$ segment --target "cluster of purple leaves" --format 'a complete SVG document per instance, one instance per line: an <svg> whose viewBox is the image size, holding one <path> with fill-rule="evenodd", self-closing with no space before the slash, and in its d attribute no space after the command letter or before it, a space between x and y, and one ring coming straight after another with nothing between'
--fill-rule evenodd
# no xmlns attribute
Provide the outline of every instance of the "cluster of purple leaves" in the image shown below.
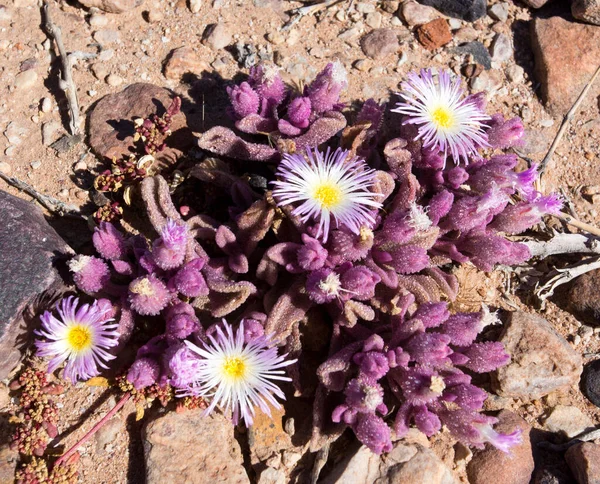
<svg viewBox="0 0 600 484"><path fill-rule="evenodd" d="M489 372L508 361L500 344L475 341L487 322L483 313L450 315L442 298L454 299L457 291L457 280L442 269L447 262L471 262L483 270L491 270L495 264L515 264L529 259L527 246L506 239L506 234L519 233L537 224L545 213L557 211L561 202L553 196L545 197L533 190L536 167L517 173L515 155L474 156L468 166L453 166L442 154L424 149L413 126L404 126L383 149L384 160L378 160L378 143L383 136L383 107L370 100L364 106L355 125L343 131L341 143L378 167L372 189L384 205L373 217L375 223L354 233L341 225L330 232L326 244L316 238L316 226L300 221L289 206L276 207L269 192L260 195L223 162L204 161L191 174L231 194L229 220L217 221L203 213L183 222L170 199L166 182L159 177L145 179L141 186L150 221L161 235L150 244L140 236L125 238L112 224L101 224L94 235L94 244L101 257L78 256L72 266L77 287L94 296L108 295L120 313L120 333L125 341L137 316L161 316L165 329L141 348L127 378L139 389L155 383L184 387L192 376L178 371L188 357L183 341L203 342L206 335L196 313L215 319L233 313L234 319L244 319L248 339L271 332L293 357L303 358L300 324L318 312L332 323L328 357L321 359L313 422L316 436L326 434L329 421L350 425L359 439L377 453L391 449L388 409L398 408L391 424L399 437L413 424L430 436L445 425L462 441L479 447L488 441L505 450L516 441L517 435L501 436L492 431L493 418L480 414L485 393L472 384L468 372ZM302 150L322 144L347 125L340 111L339 94L345 83L331 64L301 94L288 91L277 75L257 66L247 82L228 89L237 131L257 137L269 132L277 147L246 141L229 128L217 127L201 135L199 146L218 155L245 160L277 161L286 149ZM501 149L517 144L524 131L519 120L493 116L486 133L490 146ZM297 390L303 391L300 364L290 370Z"/></svg>
<svg viewBox="0 0 600 484"><path fill-rule="evenodd" d="M298 92L286 86L275 68L258 65L251 69L248 80L227 89L231 104L229 112L234 121L237 132L222 126L214 127L201 135L199 141L200 147L216 154L242 160L275 161L280 158L280 148L296 151L300 151L317 146L327 141L346 126L346 120L341 111L344 105L339 102L340 93L347 87L347 78L343 66L337 62L328 64L316 77L313 81ZM249 135L252 139L246 140L243 135Z"/></svg>

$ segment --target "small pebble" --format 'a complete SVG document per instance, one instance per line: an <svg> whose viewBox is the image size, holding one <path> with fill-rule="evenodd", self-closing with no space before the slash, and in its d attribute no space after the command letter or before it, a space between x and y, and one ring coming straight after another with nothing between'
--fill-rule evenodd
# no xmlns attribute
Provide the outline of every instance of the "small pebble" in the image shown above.
<svg viewBox="0 0 600 484"><path fill-rule="evenodd" d="M491 18L498 21L502 22L506 22L508 19L508 3L501 2L493 5L489 8L488 13Z"/></svg>
<svg viewBox="0 0 600 484"><path fill-rule="evenodd" d="M359 71L364 72L366 72L369 68L371 63L366 59L361 59L356 61L353 65L353 67Z"/></svg>
<svg viewBox="0 0 600 484"><path fill-rule="evenodd" d="M102 45L113 44L120 42L120 35L118 31L112 30L100 30L95 32L93 36L96 41Z"/></svg>
<svg viewBox="0 0 600 484"><path fill-rule="evenodd" d="M523 81L524 77L524 69L520 66L516 64L512 64L506 69L505 73L509 81L519 84Z"/></svg>
<svg viewBox="0 0 600 484"><path fill-rule="evenodd" d="M462 23L460 19L453 18L449 18L451 19L448 19L448 22L451 30L457 30L461 28L462 27Z"/></svg>
<svg viewBox="0 0 600 484"><path fill-rule="evenodd" d="M11 173L12 169L12 168L10 164L6 162L0 162L0 172L1 172L8 175L9 174Z"/></svg>
<svg viewBox="0 0 600 484"><path fill-rule="evenodd" d="M89 195L87 191L81 190L80 190L76 192L76 198L80 199L81 200L87 200Z"/></svg>
<svg viewBox="0 0 600 484"><path fill-rule="evenodd" d="M107 61L113 58L114 54L114 50L112 49L103 49L100 53L98 57L99 62L100 61Z"/></svg>
<svg viewBox="0 0 600 484"><path fill-rule="evenodd" d="M37 170L41 165L42 164L41 161L34 161L30 163L30 166L33 168L31 169Z"/></svg>
<svg viewBox="0 0 600 484"><path fill-rule="evenodd" d="M0 40L0 51L3 51L7 49L10 45L10 41L7 39L4 39Z"/></svg>
<svg viewBox="0 0 600 484"><path fill-rule="evenodd" d="M213 50L217 50L222 49L226 47L232 43L232 36L227 26L222 23L214 24L208 26L205 31L203 35L203 43L207 46Z"/></svg>
<svg viewBox="0 0 600 484"><path fill-rule="evenodd" d="M90 97L95 97L97 95L97 91L95 90L88 90L87 93Z"/></svg>
<svg viewBox="0 0 600 484"><path fill-rule="evenodd" d="M89 21L90 26L98 28L105 27L108 23L108 19L106 16L99 14L94 13L90 16Z"/></svg>
<svg viewBox="0 0 600 484"><path fill-rule="evenodd" d="M106 83L110 86L111 86L115 87L120 85L123 83L123 79L119 76L115 74L111 74L106 77Z"/></svg>
<svg viewBox="0 0 600 484"><path fill-rule="evenodd" d="M342 22L346 21L346 14L345 10L341 9L339 9L335 16L338 21Z"/></svg>
<svg viewBox="0 0 600 484"><path fill-rule="evenodd" d="M162 21L164 17L162 12L161 12L159 8L155 8L153 9L148 11L146 16L149 23L156 23Z"/></svg>
<svg viewBox="0 0 600 484"><path fill-rule="evenodd" d="M539 123L541 127L550 127L554 125L554 120L550 118L551 119L540 120Z"/></svg>
<svg viewBox="0 0 600 484"><path fill-rule="evenodd" d="M91 66L91 70L93 74L98 80L102 80L106 78L108 74L108 68L104 65L100 63L96 63Z"/></svg>
<svg viewBox="0 0 600 484"><path fill-rule="evenodd" d="M189 8L192 13L197 13L200 11L202 4L202 0L189 0Z"/></svg>
<svg viewBox="0 0 600 484"><path fill-rule="evenodd" d="M377 29L381 27L382 21L382 15L380 12L374 11L376 12L369 13L366 18L365 23L370 27L374 29Z"/></svg>
<svg viewBox="0 0 600 484"><path fill-rule="evenodd" d="M0 5L0 23L9 23L12 18L12 14L11 13L6 6L2 5Z"/></svg>
<svg viewBox="0 0 600 484"><path fill-rule="evenodd" d="M358 12L365 14L375 12L376 8L374 4L368 3L364 3L360 2L362 3L356 3L355 6L355 10Z"/></svg>
<svg viewBox="0 0 600 484"><path fill-rule="evenodd" d="M52 107L52 101L50 98L44 97L46 98L42 98L40 106L42 112L44 113L48 113L51 111Z"/></svg>
<svg viewBox="0 0 600 484"><path fill-rule="evenodd" d="M275 31L274 31L267 33L267 40L271 43L275 45L279 45L283 43L285 40L284 36L279 32Z"/></svg>
<svg viewBox="0 0 600 484"><path fill-rule="evenodd" d="M9 157L13 155L15 151L15 146L10 146L6 148L4 152L6 156L10 156Z"/></svg>
<svg viewBox="0 0 600 484"><path fill-rule="evenodd" d="M63 189L59 191L58 194L60 197L67 198L69 196L69 192L68 189Z"/></svg>
<svg viewBox="0 0 600 484"><path fill-rule="evenodd" d="M38 75L36 71L32 69L20 73L16 75L14 83L15 87L19 90L25 91L30 89L37 83Z"/></svg>
<svg viewBox="0 0 600 484"><path fill-rule="evenodd" d="M84 162L86 161L79 161L73 166L74 171L86 171L88 168L87 163Z"/></svg>

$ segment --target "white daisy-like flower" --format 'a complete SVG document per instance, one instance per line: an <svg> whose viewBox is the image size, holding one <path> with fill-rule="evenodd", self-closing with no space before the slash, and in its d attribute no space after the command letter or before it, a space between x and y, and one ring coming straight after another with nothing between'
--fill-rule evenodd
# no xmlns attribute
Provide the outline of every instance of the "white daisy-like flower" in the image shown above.
<svg viewBox="0 0 600 484"><path fill-rule="evenodd" d="M319 222L316 238L322 238L326 243L332 224L336 227L343 225L358 235L362 227L371 225L375 223L372 211L382 208L382 204L377 199L379 195L369 190L375 182L375 170L369 168L364 160L357 157L349 158L349 152L339 149L332 153L329 148L325 154L315 149L306 151L306 158L300 154L285 154L276 173L279 179L273 182L274 186L273 195L279 206L300 202L299 206L294 209L292 213L299 216L303 222L313 220Z"/></svg>
<svg viewBox="0 0 600 484"><path fill-rule="evenodd" d="M244 336L243 321L235 333L230 325L223 321L224 330L217 326L216 337L208 336L210 343L201 348L189 341L185 341L187 347L199 357L194 363L194 381L184 388L185 394L211 398L211 402L203 414L208 415L217 405L226 412L232 411L233 422L237 424L241 417L249 427L254 421L255 407L259 407L266 414L271 415L269 405L275 408L282 408L276 398L285 399L284 393L273 381L291 381L285 374L284 368L297 360L285 360L286 355L277 355L277 349L265 335L246 342Z"/></svg>
<svg viewBox="0 0 600 484"><path fill-rule="evenodd" d="M417 139L422 138L424 143L424 147L441 151L446 155L450 153L457 163L462 158L466 163L470 154L476 153L478 148L489 147L486 134L483 129L486 121L490 119L477 105L472 99L464 98L459 79L451 79L449 71L440 71L435 81L431 70L421 70L420 76L414 72L410 73L406 82L401 83L403 91L398 94L404 98L404 102L400 103L391 111L407 115L404 124L415 124L419 126Z"/></svg>
<svg viewBox="0 0 600 484"><path fill-rule="evenodd" d="M48 373L52 372L65 361L64 377L74 383L78 380L86 380L99 374L99 368L109 368L104 364L116 357L105 350L117 346L119 334L116 330L118 324L110 324L113 319L107 318L105 309L99 306L97 301L90 305L85 303L78 309L79 300L71 296L63 299L55 306L60 318L54 317L51 312L47 311L41 316L42 328L33 332L45 340L36 340L37 352L38 356L51 358L48 367Z"/></svg>

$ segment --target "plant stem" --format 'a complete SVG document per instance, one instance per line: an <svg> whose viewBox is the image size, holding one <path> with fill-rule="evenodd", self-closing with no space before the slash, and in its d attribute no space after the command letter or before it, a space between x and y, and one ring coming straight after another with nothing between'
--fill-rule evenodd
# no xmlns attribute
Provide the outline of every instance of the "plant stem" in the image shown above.
<svg viewBox="0 0 600 484"><path fill-rule="evenodd" d="M554 214L554 216L572 226L585 231L591 234L596 236L600 236L600 228L580 221L568 214L563 212L559 212L558 214Z"/></svg>
<svg viewBox="0 0 600 484"><path fill-rule="evenodd" d="M112 409L98 422L76 443L65 453L58 458L54 465L55 467L58 466L76 452L78 448L89 440L102 426L120 410L131 397L131 393L126 393Z"/></svg>

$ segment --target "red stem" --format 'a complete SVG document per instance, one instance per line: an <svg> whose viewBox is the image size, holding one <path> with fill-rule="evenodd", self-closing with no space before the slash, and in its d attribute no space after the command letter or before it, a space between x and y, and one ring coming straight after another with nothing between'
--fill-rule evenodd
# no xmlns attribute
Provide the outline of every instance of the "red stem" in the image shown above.
<svg viewBox="0 0 600 484"><path fill-rule="evenodd" d="M58 466L76 452L78 448L89 440L102 426L120 410L131 397L131 393L126 393L112 409L96 424L76 443L65 453L58 458L54 465L55 467Z"/></svg>

